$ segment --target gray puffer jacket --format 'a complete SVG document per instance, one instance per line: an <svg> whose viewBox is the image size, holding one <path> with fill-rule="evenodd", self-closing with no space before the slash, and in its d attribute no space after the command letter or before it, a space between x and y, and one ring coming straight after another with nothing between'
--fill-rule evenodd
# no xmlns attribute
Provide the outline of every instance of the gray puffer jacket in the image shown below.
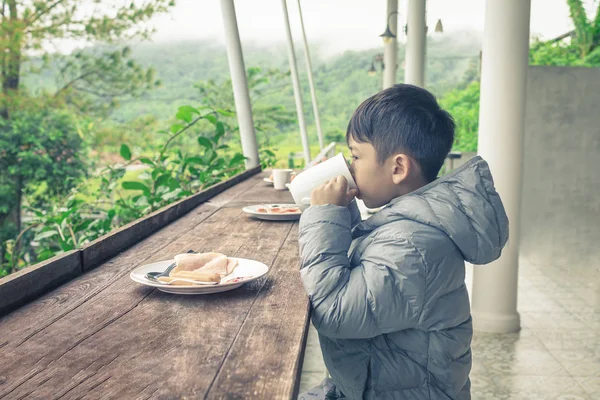
<svg viewBox="0 0 600 400"><path fill-rule="evenodd" d="M471 343L472 331L469 301L465 280L465 260L474 264L486 264L498 258L508 238L508 221L501 200L495 189L487 163L481 157L476 157L452 173L410 194L394 199L390 204L362 223L355 204L348 208L330 205L309 207L301 217L299 238L302 261L301 278L312 305L312 321L318 331L326 365L338 387L348 399L470 399L470 393Z"/></svg>

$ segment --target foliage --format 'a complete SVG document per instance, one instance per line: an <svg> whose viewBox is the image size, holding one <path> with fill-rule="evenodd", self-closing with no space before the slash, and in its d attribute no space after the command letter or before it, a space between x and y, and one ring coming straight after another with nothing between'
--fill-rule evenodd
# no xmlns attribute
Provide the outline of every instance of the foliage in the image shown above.
<svg viewBox="0 0 600 400"><path fill-rule="evenodd" d="M9 273L30 264L76 248L123 225L236 174L244 169L244 157L238 153L227 155L228 146L223 143L223 137L233 129L219 119L224 115L229 116L229 112L202 107L181 106L175 118L179 121L173 124L168 131L161 131L164 141L155 148L153 155L149 157L135 157L129 144L122 144L120 150L124 163L101 170L96 178L101 180L100 188L91 193L83 186L73 190L65 197L45 208L27 207L33 218L15 240L6 241L5 265L0 270L0 275ZM186 152L170 147L175 140L187 132L194 132L193 128L201 121L207 122L214 128L211 135L196 134L197 146ZM145 169L138 180L122 180L128 167L133 165L144 165ZM82 200L81 194L92 197L90 202Z"/></svg>
<svg viewBox="0 0 600 400"><path fill-rule="evenodd" d="M273 133L290 128L296 121L294 112L284 105L275 103L269 101L272 96L278 93L289 84L289 74L278 69L262 69L255 66L247 69L247 81L252 103L254 125L260 145L270 146L270 138ZM228 109L234 104L232 83L230 79L226 79L219 83L211 79L199 83L195 85L199 92L204 104L213 106L223 109Z"/></svg>
<svg viewBox="0 0 600 400"><path fill-rule="evenodd" d="M579 53L576 47L569 43L559 42L543 41L536 37L530 45L529 60L529 65L562 66L569 66L586 65L580 57Z"/></svg>
<svg viewBox="0 0 600 400"><path fill-rule="evenodd" d="M142 43L134 47L137 60L142 65L153 65L161 79L162 86L144 94L138 99L126 99L111 115L111 119L120 124L136 120L140 116L149 114L163 121L168 117L167 110L175 105L185 104L197 99L198 91L204 89L195 83L200 80L214 84L214 88L199 94L218 93L217 100L229 107L233 105L225 47L209 42L194 41L169 43ZM258 47L248 43L244 48L244 56L247 66L261 66L261 71L254 76L250 76L255 68L249 68L250 95L260 144L267 143L275 149L294 148L297 152L301 145L295 113L294 96L290 77L286 72L289 68L285 46ZM311 47L313 59L313 73L324 135L339 138L339 132L345 132L348 121L356 107L365 99L380 90L382 83L382 74L379 65L377 75L372 77L367 74L372 58L380 50L350 51L334 55L316 45ZM439 39L429 39L426 86L437 95L441 95L460 84L466 71L473 61L477 61L481 43L477 35L461 32L461 34L445 34ZM316 131L305 65L300 61L298 65L304 104L305 115L310 143L317 143ZM403 71L400 67L396 76L399 83L403 78ZM401 44L397 55L402 58L404 52ZM280 157L287 158L287 154L277 150ZM254 90L252 86L255 81L261 82ZM271 116L276 121L264 121ZM266 75L268 82L261 81ZM159 59L156 54L164 55Z"/></svg>
<svg viewBox="0 0 600 400"><path fill-rule="evenodd" d="M131 59L127 59L127 50L96 54L79 51L65 57L51 48L58 41L79 41L89 43L103 43L114 44L135 38L147 38L153 32L146 24L154 15L165 12L175 3L171 0L150 0L140 3L122 0L115 0L107 7L105 1L102 8L97 0L7 0L2 2L1 15L0 65L2 69L3 96L0 106L0 112L6 119L18 104L20 81L23 73L22 64L30 54L40 55L43 62L38 67L43 68L49 66L52 59L66 60L60 70L61 75L67 77L61 93L67 89L83 91L87 90L113 96L115 89L125 89L129 93L131 88L136 85L137 81L125 82L129 75L119 76L117 72L123 68L137 77L142 76L149 78L150 72L137 69ZM142 79L142 86L147 84L148 79Z"/></svg>
<svg viewBox="0 0 600 400"><path fill-rule="evenodd" d="M440 105L452 115L456 124L454 150L466 152L474 152L477 148L478 125L479 111L480 87L479 81L475 81L470 84L464 89L457 89L446 94L440 102Z"/></svg>
<svg viewBox="0 0 600 400"><path fill-rule="evenodd" d="M105 112L115 105L118 97L136 95L157 84L153 70L143 68L132 59L128 48L115 49L115 44L135 38L147 38L152 31L146 24L154 15L167 11L175 3L170 0L150 0L140 3L122 0L114 0L108 4L93 0L4 0L0 7L0 79L2 86L0 97L0 126L4 152L0 166L0 196L3 200L0 212L0 243L21 230L21 210L26 196L30 206L41 206L53 195L63 195L85 171L82 160L86 156L82 139L75 134L84 132L78 124L87 120L69 114L70 105L83 112ZM43 88L34 95L23 88L22 80L29 74L39 74L50 69L57 80L57 88ZM104 43L113 47L96 47L90 50L78 50L66 55L54 49L63 42ZM0 262L5 258L6 249L3 244L0 248Z"/></svg>
<svg viewBox="0 0 600 400"><path fill-rule="evenodd" d="M50 198L66 192L71 188L86 174L87 166L85 161L86 148L82 139L77 133L77 121L69 111L40 106L39 108L31 107L13 114L11 121L0 119L0 193L0 243L15 235L21 229L21 200L26 197L29 204L42 208ZM0 251L1 257L4 251Z"/></svg>
<svg viewBox="0 0 600 400"><path fill-rule="evenodd" d="M117 106L119 99L138 96L148 90L161 85L160 81L156 77L156 71L150 67L145 69L135 62L129 47L114 50L109 48L96 47L88 50L77 50L67 56L55 56L54 66L57 70L56 78L57 90L54 95L68 104L76 106L82 112L105 115Z"/></svg>
<svg viewBox="0 0 600 400"><path fill-rule="evenodd" d="M547 41L541 41L537 37L531 45L530 58L530 64L537 65L576 66L595 67L600 66L600 7L596 7L595 17L590 20L586 13L584 5L582 0L566 0L569 7L571 20L575 28L573 32L570 32L555 39Z"/></svg>

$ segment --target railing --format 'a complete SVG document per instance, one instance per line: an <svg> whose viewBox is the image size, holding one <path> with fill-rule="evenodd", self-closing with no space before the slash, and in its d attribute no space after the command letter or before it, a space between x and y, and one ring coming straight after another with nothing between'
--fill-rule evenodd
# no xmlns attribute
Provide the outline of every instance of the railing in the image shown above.
<svg viewBox="0 0 600 400"><path fill-rule="evenodd" d="M327 146L315 157L313 159L308 165L306 168L312 167L313 166L331 157L335 156L336 152L336 142L332 142Z"/></svg>
<svg viewBox="0 0 600 400"><path fill-rule="evenodd" d="M53 289L95 267L129 247L156 232L187 213L194 208L239 183L261 172L260 166L246 171L195 194L171 204L115 230L75 250L70 251L16 272L0 279L0 317L48 291Z"/></svg>
<svg viewBox="0 0 600 400"><path fill-rule="evenodd" d="M308 165L304 165L304 153L300 152L293 152L289 153L288 158L288 168L295 169L300 168L305 169L315 165L322 161L335 155L337 142L331 142L328 146L323 149L318 155L314 157ZM295 160L299 160L300 164L296 164Z"/></svg>

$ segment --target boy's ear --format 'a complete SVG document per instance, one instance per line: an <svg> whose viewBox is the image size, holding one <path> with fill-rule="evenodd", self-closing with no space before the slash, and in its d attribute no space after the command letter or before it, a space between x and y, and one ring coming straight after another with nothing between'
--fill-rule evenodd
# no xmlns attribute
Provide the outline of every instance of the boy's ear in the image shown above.
<svg viewBox="0 0 600 400"><path fill-rule="evenodd" d="M397 154L391 157L393 162L392 167L392 179L395 184L399 184L403 182L409 175L411 167L411 160L407 155L403 154Z"/></svg>

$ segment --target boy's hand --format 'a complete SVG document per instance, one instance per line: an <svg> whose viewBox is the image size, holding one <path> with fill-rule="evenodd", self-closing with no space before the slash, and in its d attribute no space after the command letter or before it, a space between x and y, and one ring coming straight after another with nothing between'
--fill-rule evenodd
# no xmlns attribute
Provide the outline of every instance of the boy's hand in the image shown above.
<svg viewBox="0 0 600 400"><path fill-rule="evenodd" d="M339 176L315 188L311 193L311 206L328 204L342 206L348 206L358 193L357 189L348 190L348 183L345 177Z"/></svg>

